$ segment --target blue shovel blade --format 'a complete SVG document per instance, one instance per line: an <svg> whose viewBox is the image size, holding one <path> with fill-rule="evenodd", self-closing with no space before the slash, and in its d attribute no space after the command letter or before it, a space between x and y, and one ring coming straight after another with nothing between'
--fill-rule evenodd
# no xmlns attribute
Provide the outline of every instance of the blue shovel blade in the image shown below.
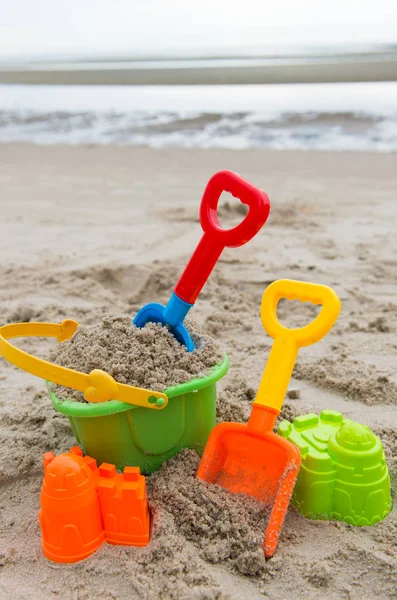
<svg viewBox="0 0 397 600"><path fill-rule="evenodd" d="M133 320L133 323L136 327L140 328L144 327L148 322L160 323L164 326L166 326L174 336L181 344L186 346L187 350L191 353L195 348L194 343L186 328L181 321L173 326L167 321L164 314L166 307L159 303L149 303L140 309Z"/></svg>

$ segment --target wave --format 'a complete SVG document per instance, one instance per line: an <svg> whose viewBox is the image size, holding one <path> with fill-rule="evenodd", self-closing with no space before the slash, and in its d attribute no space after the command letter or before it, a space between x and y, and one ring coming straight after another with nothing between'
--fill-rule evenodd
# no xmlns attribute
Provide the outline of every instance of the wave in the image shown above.
<svg viewBox="0 0 397 600"><path fill-rule="evenodd" d="M330 86L246 86L241 90L209 87L205 89L191 88L182 91L174 88L156 90L145 88L105 89L78 87L60 89L55 86L10 86L3 95L5 87L0 88L0 142L27 142L39 144L102 144L147 145L155 148L172 147L199 148L226 148L241 149L256 148L378 151L383 152L397 151L397 84L354 84L335 84Z"/></svg>

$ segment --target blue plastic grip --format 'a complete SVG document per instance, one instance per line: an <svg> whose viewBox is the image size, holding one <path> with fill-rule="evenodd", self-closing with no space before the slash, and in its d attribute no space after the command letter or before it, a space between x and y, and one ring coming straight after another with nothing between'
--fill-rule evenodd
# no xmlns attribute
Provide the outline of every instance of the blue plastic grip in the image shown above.
<svg viewBox="0 0 397 600"><path fill-rule="evenodd" d="M167 324L174 326L178 324L183 322L185 317L193 305L186 302L177 296L175 292L173 292L164 310L163 316Z"/></svg>

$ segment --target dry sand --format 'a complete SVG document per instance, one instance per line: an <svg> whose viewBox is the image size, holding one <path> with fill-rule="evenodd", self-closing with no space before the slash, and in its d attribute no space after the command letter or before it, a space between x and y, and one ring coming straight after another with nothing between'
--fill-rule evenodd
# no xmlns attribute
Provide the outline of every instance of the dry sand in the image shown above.
<svg viewBox="0 0 397 600"><path fill-rule="evenodd" d="M131 315L106 315L99 323L90 326L80 325L72 338L57 345L48 359L59 365L89 374L94 369L103 369L120 383L157 391L163 391L169 387L178 385L196 378L206 377L223 358L222 350L212 337L204 334L191 319L186 319L184 323L195 345L194 352L188 352L185 345L181 344L167 328L159 323L147 323L145 327L138 328L131 324ZM52 387L58 398L86 402L82 392L54 384Z"/></svg>
<svg viewBox="0 0 397 600"><path fill-rule="evenodd" d="M60 320L67 317L92 326L109 312L132 314L148 300L165 301L200 235L197 206L209 175L222 168L234 169L267 191L272 202L271 216L260 234L246 248L226 250L195 306L193 316L230 356L231 369L219 387L218 418L246 420L271 344L258 319L261 296L268 283L283 276L333 285L343 301L342 311L335 328L323 342L302 351L282 414L287 417L328 407L371 426L383 440L391 475L395 505L397 483L397 247L396 224L397 156L377 154L156 150L112 147L44 147L0 145L0 250L1 256L0 323L24 320ZM355 528L346 524L308 521L290 508L275 558L266 562L227 540L238 535L238 505L230 514L223 546L194 500L194 457L188 454L148 484L154 507L164 496L160 488L179 478L179 488L168 486L169 510L155 510L153 542L145 549L127 549L104 545L98 553L78 565L56 565L42 557L37 514L41 481L41 455L47 450L66 451L74 442L67 419L53 410L42 382L0 360L0 597L8 599L174 599L301 599L386 599L397 598L397 509L383 522L370 528ZM287 324L301 324L315 316L312 306L283 302L278 313ZM53 347L51 340L18 342L26 349L44 357ZM229 226L243 215L232 202L220 212L223 222ZM254 506L246 525L253 546L257 525ZM215 494L209 515L222 505Z"/></svg>

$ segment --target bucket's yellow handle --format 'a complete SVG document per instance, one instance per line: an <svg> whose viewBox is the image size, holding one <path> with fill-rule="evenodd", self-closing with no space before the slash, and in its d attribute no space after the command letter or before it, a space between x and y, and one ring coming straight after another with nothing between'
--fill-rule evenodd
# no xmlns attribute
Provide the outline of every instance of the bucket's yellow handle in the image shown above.
<svg viewBox="0 0 397 600"><path fill-rule="evenodd" d="M83 392L85 399L89 402L104 402L110 400L116 400L130 404L158 410L164 409L168 402L168 397L163 393L144 389L118 383L112 376L102 370L96 369L87 374L53 364L33 356L15 347L6 340L19 337L54 337L60 342L70 339L77 329L78 323L72 320L65 320L61 324L47 323L22 323L6 325L0 328L0 354L11 363L25 371L51 382Z"/></svg>
<svg viewBox="0 0 397 600"><path fill-rule="evenodd" d="M279 413L284 399L300 347L314 344L327 334L334 324L340 312L341 302L335 291L328 286L306 282L285 279L276 281L267 287L263 295L261 306L261 316L263 327L274 340L273 344L254 404L268 407ZM290 329L282 325L277 319L277 303L283 298L322 305L322 309L313 322L300 328Z"/></svg>

